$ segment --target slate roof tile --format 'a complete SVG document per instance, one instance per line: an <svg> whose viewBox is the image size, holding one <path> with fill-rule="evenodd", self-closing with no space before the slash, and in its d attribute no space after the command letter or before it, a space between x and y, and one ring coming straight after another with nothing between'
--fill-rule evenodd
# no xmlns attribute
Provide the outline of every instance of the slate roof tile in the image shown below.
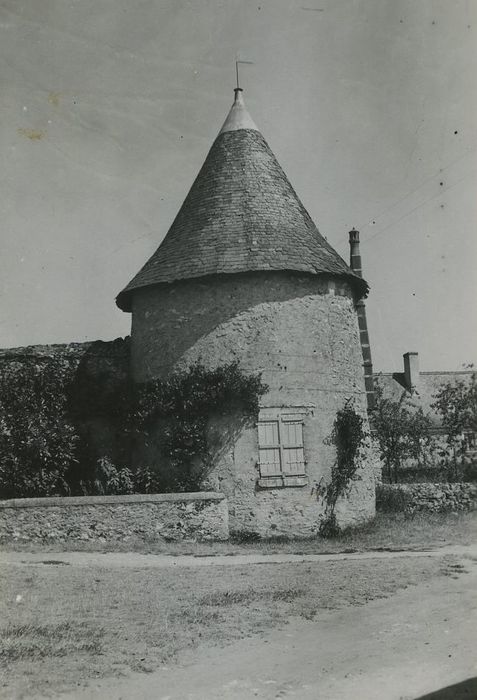
<svg viewBox="0 0 477 700"><path fill-rule="evenodd" d="M284 270L306 272L312 274L332 274L349 278L360 294L367 294L367 283L356 275L319 232L291 185L261 133L254 128L240 128L232 131L222 131L213 144L206 159L169 231L160 246L116 299L118 306L125 311L131 311L131 294L137 289L163 283L217 274L230 274L264 270Z"/></svg>

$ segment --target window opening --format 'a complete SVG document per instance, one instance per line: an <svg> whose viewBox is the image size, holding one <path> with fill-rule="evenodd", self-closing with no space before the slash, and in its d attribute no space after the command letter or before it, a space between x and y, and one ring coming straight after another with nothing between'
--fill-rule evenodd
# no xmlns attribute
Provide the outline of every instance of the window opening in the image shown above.
<svg viewBox="0 0 477 700"><path fill-rule="evenodd" d="M259 460L259 468L260 474L259 485L268 486L303 485L307 483L305 468L306 462L304 453L303 430L303 420L294 416L283 414L272 418L259 421L258 426Z"/></svg>

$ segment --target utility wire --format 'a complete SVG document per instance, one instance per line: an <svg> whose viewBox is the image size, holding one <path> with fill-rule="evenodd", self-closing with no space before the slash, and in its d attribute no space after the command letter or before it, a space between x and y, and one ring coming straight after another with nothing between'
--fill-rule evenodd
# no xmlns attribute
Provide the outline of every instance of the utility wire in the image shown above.
<svg viewBox="0 0 477 700"><path fill-rule="evenodd" d="M428 203L433 200L441 196L443 193L448 191L456 186L468 178L468 173L462 178L456 182L441 190L427 199L423 201L410 210L406 212L396 220L392 222L383 228L379 230L371 236L367 238L362 240L362 243L365 244L383 233L390 228L394 226L402 220Z"/></svg>
<svg viewBox="0 0 477 700"><path fill-rule="evenodd" d="M457 163L471 155L477 148L477 144L470 148L471 150L455 159L442 168L431 176L427 178L416 187L409 191L388 207L387 207L376 216L368 221L366 224L362 224L358 229L359 230L365 229L371 225L373 221L382 217L391 211L409 197L417 192L425 185L444 173L444 172ZM440 195L445 190L439 192Z"/></svg>

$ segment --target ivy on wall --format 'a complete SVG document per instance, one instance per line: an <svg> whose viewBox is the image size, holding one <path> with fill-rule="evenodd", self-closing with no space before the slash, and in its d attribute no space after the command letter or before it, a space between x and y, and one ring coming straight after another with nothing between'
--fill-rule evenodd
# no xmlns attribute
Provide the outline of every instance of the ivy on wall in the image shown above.
<svg viewBox="0 0 477 700"><path fill-rule="evenodd" d="M335 511L338 498L344 494L355 477L361 463L360 456L360 451L364 444L365 439L364 422L363 417L356 412L351 401L348 401L343 408L337 412L331 435L328 441L336 447L336 460L331 471L331 480L324 490L323 494L326 504L326 510L325 517L320 526L319 534L325 537L332 537L338 535L340 531L336 518Z"/></svg>
<svg viewBox="0 0 477 700"><path fill-rule="evenodd" d="M161 380L138 386L133 385L123 367L95 355L72 363L53 357L44 358L40 361L34 358L13 365L0 374L0 498L60 495L83 495L199 490L211 465L206 429L212 415L238 410L242 416L257 416L259 408L259 399L267 390L260 376L244 374L237 362L209 370L199 363ZM134 446L153 437L158 441L160 465L140 463L131 468L131 454Z"/></svg>
<svg viewBox="0 0 477 700"><path fill-rule="evenodd" d="M212 415L237 410L244 416L252 417L258 415L260 398L269 388L262 383L260 375L246 375L235 362L209 370L199 363L182 372L174 374L169 378L150 383L139 388L135 409L132 416L133 429L140 439L147 440L151 432L160 432L159 443L162 456L166 463L168 478L164 486L167 490L180 491L198 491L211 468L211 458L207 437L207 426Z"/></svg>

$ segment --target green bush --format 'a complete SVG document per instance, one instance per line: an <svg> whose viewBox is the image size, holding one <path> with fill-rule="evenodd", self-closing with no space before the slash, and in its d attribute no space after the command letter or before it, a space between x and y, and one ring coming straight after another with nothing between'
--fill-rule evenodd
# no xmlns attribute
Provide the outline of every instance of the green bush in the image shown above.
<svg viewBox="0 0 477 700"><path fill-rule="evenodd" d="M93 480L80 482L81 492L85 495L116 495L131 494L135 492L135 485L134 476L130 469L123 467L116 467L108 457L102 457L97 462Z"/></svg>
<svg viewBox="0 0 477 700"><path fill-rule="evenodd" d="M247 376L235 363L208 370L198 363L165 379L134 388L125 371L117 373L103 364L98 370L94 359L88 363L84 360L77 366L59 358L49 356L41 359L33 357L11 364L0 374L0 498L29 497L60 495L86 495L199 491L211 465L206 430L212 414L237 410L243 415L258 414L259 398L267 389L258 376ZM133 441L146 442L152 437L158 437L163 468L160 472L147 463L129 469ZM97 426L110 432L106 443L96 440Z"/></svg>
<svg viewBox="0 0 477 700"><path fill-rule="evenodd" d="M421 407L415 407L406 391L402 392L398 401L384 397L382 388L377 386L375 392L375 406L371 419L383 463L383 478L392 483L400 481L400 473L406 460L411 458L420 461L424 461L425 450L431 443L430 432L431 423L429 417L425 415Z"/></svg>
<svg viewBox="0 0 477 700"><path fill-rule="evenodd" d="M470 382L459 380L452 382L448 382L440 388L434 396L434 403L430 406L441 416L442 426L446 435L447 449L441 450L441 456L448 468L451 479L457 481L461 474L463 479L472 480L472 475L475 475L475 466L469 458L469 453L475 455L477 440L477 376L474 370L471 375ZM467 367L472 368L473 364Z"/></svg>
<svg viewBox="0 0 477 700"><path fill-rule="evenodd" d="M407 512L412 505L413 500L410 494L398 488L388 487L384 484L382 486L378 485L376 489L376 509L381 512L395 512L402 513Z"/></svg>
<svg viewBox="0 0 477 700"><path fill-rule="evenodd" d="M66 386L72 373L68 365L49 357L47 362L30 362L13 366L0 376L0 498L63 495L69 492L66 478L68 470L75 462L78 436L67 415Z"/></svg>
<svg viewBox="0 0 477 700"><path fill-rule="evenodd" d="M230 541L234 543L241 544L247 544L256 543L262 540L258 532L252 531L234 531L230 533Z"/></svg>

